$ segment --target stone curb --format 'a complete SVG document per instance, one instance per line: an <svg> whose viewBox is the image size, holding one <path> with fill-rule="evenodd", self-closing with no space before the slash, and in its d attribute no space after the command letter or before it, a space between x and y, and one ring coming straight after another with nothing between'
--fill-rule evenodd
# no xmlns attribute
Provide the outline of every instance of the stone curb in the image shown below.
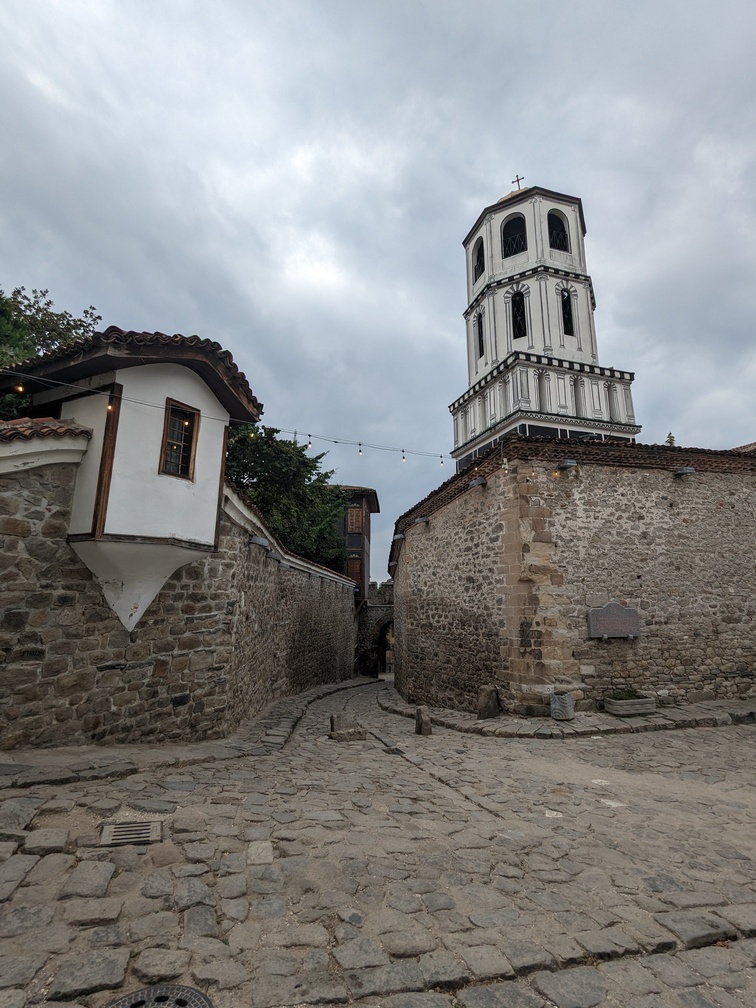
<svg viewBox="0 0 756 1008"><path fill-rule="evenodd" d="M546 717L536 719L507 716L479 721L473 714L442 708L427 707L432 724L459 732L499 738L567 739L587 736L634 733L687 728L719 727L756 720L756 699L748 701L721 701L661 708L655 714L620 718L602 712L578 713L571 722L558 722ZM383 711L414 719L417 705L408 704L393 690L386 687L377 695L377 702Z"/></svg>
<svg viewBox="0 0 756 1008"><path fill-rule="evenodd" d="M20 788L125 777L161 766L183 767L202 762L236 759L241 757L266 755L281 749L287 742L311 703L336 693L377 683L373 678L357 678L318 686L302 693L276 700L264 711L230 736L217 740L181 743L127 744L116 747L101 746L68 747L0 752L0 788ZM12 769L16 764L20 771L14 774Z"/></svg>

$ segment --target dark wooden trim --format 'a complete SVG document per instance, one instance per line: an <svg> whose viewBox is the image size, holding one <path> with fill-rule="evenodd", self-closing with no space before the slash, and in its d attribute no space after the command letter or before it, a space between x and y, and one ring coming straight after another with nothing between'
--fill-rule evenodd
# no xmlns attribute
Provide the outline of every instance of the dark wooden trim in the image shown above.
<svg viewBox="0 0 756 1008"><path fill-rule="evenodd" d="M219 544L221 514L223 501L225 478L226 456L228 443L229 429L227 425L224 428L219 484L215 530L214 547L217 551Z"/></svg>
<svg viewBox="0 0 756 1008"><path fill-rule="evenodd" d="M114 383L111 389L106 417L102 451L92 519L92 531L95 538L102 537L106 520L109 494L111 483L123 388L122 384Z"/></svg>
<svg viewBox="0 0 756 1008"><path fill-rule="evenodd" d="M213 543L201 543L169 537L131 535L125 534L102 534L96 537L89 533L69 534L66 540L70 543L90 541L105 542L121 542L175 546L205 552L217 552Z"/></svg>
<svg viewBox="0 0 756 1008"><path fill-rule="evenodd" d="M198 408L167 397L165 403L164 423L159 464L158 474L165 475L194 482L196 452L201 418L201 412ZM194 414L196 418L192 435L192 442L190 451L189 470L188 475L166 472L165 467L165 459L168 439L170 412L173 407Z"/></svg>

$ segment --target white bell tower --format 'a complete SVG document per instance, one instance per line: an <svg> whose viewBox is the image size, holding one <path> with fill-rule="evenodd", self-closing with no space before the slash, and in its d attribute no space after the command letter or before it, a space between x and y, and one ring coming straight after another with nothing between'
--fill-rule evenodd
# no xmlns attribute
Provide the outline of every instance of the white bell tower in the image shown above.
<svg viewBox="0 0 756 1008"><path fill-rule="evenodd" d="M464 240L467 271L468 306L464 314L467 334L468 390L450 405L454 426L454 457L460 470L507 435L517 433L534 436L632 441L640 429L635 422L631 390L633 373L600 366L593 317L595 302L591 279L586 270L584 243L585 227L581 199L537 187L517 189L484 210Z"/></svg>

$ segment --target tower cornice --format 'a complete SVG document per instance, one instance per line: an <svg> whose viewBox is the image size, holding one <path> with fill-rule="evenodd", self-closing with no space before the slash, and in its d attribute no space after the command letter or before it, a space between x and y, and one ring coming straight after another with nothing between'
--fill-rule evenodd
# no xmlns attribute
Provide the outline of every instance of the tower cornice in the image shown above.
<svg viewBox="0 0 756 1008"><path fill-rule="evenodd" d="M596 303L591 277L585 273L539 264L517 273L508 274L504 277L487 281L463 313L463 318L468 319L473 314L481 302L491 291L503 288L531 277L538 279L540 275L544 276L548 275L568 278L589 286L592 307L595 311Z"/></svg>
<svg viewBox="0 0 756 1008"><path fill-rule="evenodd" d="M467 389L465 393L452 402L448 408L451 412L463 405L482 391L495 379L504 375L519 363L529 363L592 376L621 381L632 382L635 376L633 372L557 358L541 354L521 351L514 351Z"/></svg>

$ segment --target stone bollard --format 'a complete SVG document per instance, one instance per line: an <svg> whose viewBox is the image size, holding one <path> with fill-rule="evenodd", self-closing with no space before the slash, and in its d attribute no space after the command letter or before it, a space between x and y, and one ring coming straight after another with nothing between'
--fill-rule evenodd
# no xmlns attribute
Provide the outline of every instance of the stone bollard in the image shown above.
<svg viewBox="0 0 756 1008"><path fill-rule="evenodd" d="M338 741L346 741L363 740L367 738L367 731L359 725L354 715L347 711L343 711L330 715L330 729L329 738Z"/></svg>
<svg viewBox="0 0 756 1008"><path fill-rule="evenodd" d="M498 717L501 712L501 708L499 700L498 691L495 686L489 685L479 687L477 702L477 713L478 719L488 719Z"/></svg>
<svg viewBox="0 0 756 1008"><path fill-rule="evenodd" d="M572 694L568 691L560 692L555 691L551 697L551 717L556 720L572 720L575 714Z"/></svg>
<svg viewBox="0 0 756 1008"><path fill-rule="evenodd" d="M415 733L419 735L432 735L432 722L427 707L423 706L417 706L415 713Z"/></svg>

